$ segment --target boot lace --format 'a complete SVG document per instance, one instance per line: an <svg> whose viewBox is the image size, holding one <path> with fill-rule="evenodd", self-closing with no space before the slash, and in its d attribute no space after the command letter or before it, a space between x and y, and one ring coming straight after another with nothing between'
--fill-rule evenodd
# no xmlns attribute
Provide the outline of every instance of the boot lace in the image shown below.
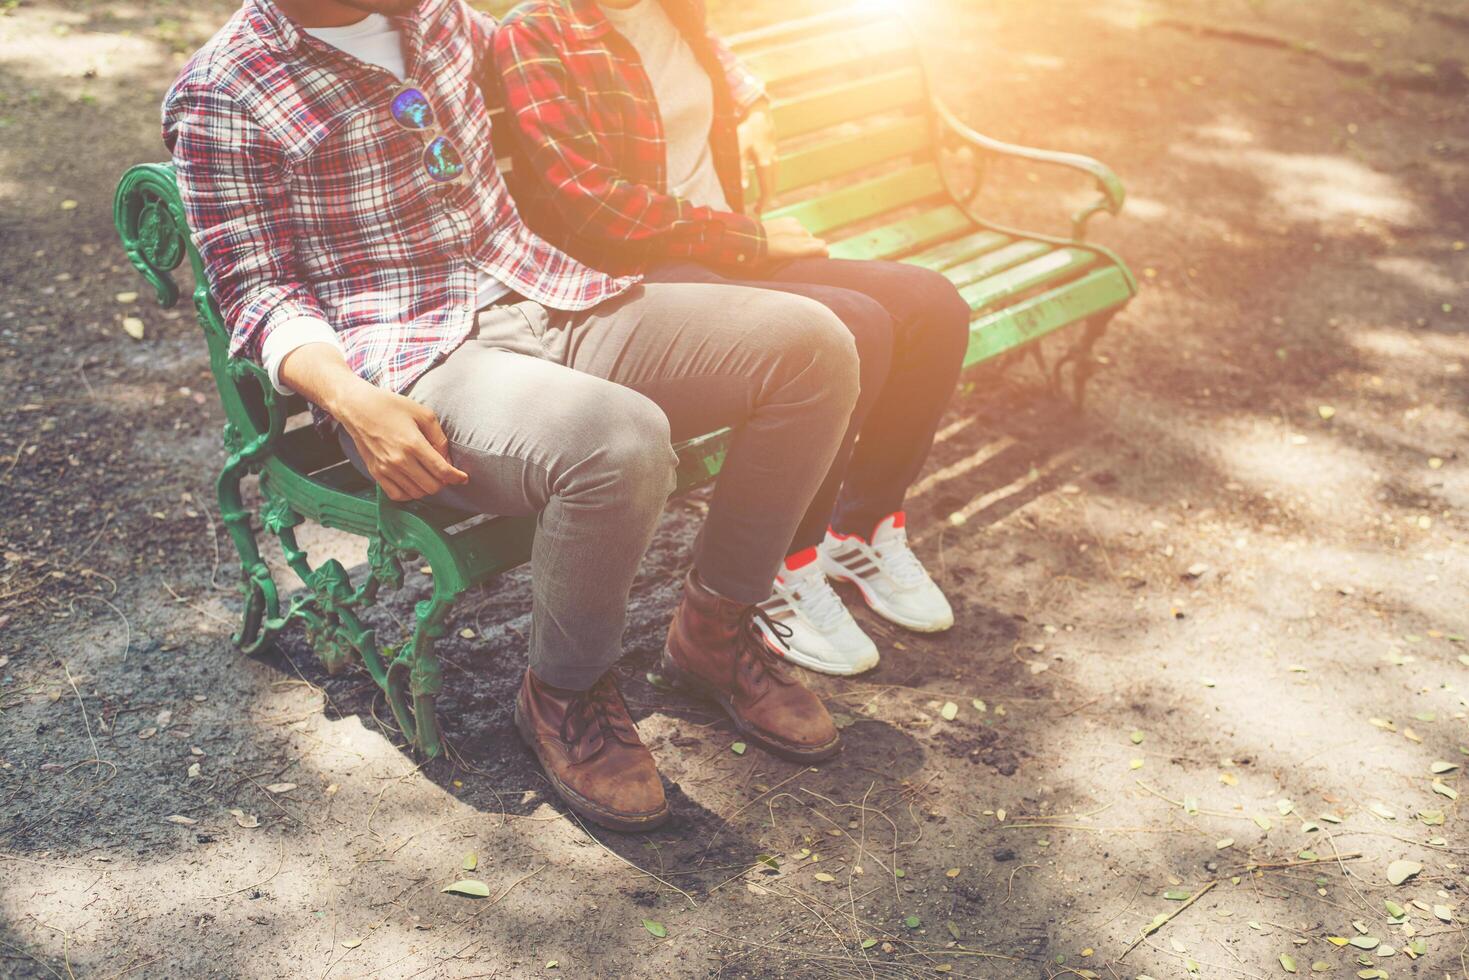
<svg viewBox="0 0 1469 980"><path fill-rule="evenodd" d="M757 605L751 605L743 612L736 640L737 655L735 668L742 685L753 692L765 688L764 680L771 679L784 684L794 683L794 679L784 661L767 646L761 631L761 625L783 646L789 649L788 641L794 632L788 627L775 621Z"/></svg>
<svg viewBox="0 0 1469 980"><path fill-rule="evenodd" d="M580 744L595 727L605 738L615 739L629 745L637 745L642 743L610 671L581 696L574 701L562 720L560 736L569 744Z"/></svg>

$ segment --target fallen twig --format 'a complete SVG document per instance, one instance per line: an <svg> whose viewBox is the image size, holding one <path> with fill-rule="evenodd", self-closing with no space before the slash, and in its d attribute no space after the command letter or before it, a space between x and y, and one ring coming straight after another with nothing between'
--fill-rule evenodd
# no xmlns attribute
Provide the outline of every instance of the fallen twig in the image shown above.
<svg viewBox="0 0 1469 980"><path fill-rule="evenodd" d="M83 699L70 672L67 664L63 661L63 670L77 700L83 719L88 738L93 750L92 759L98 765L93 774L100 774L100 766L102 762L100 758L100 751L91 730L88 716Z"/></svg>
<svg viewBox="0 0 1469 980"><path fill-rule="evenodd" d="M1210 891L1219 882L1211 881L1185 901L1175 910L1160 918L1155 919L1147 925L1137 939L1132 942L1118 958L1119 962L1123 959L1149 936L1155 933Z"/></svg>
<svg viewBox="0 0 1469 980"><path fill-rule="evenodd" d="M691 908L697 908L697 903L691 894L668 881L662 877L637 865L614 851L589 831L578 814L568 809L568 814L574 819L586 835L590 839L609 854L633 869L644 874L683 896L690 904Z"/></svg>

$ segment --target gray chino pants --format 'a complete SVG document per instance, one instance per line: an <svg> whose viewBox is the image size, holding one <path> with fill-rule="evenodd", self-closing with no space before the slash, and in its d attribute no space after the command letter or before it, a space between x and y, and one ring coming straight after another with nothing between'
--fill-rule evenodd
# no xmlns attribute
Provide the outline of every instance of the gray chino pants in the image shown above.
<svg viewBox="0 0 1469 980"><path fill-rule="evenodd" d="M835 457L859 391L858 359L852 336L835 315L813 299L772 291L717 284L649 284L581 313L563 313L523 300L481 310L475 334L415 384L408 395L435 411L451 443L451 460L469 475L468 484L443 490L434 500L467 510L494 515L538 515L531 562L533 603L529 664L540 679L553 686L585 690L620 657L629 589L675 479L672 443L729 425L737 431L696 547L695 566L706 584L730 599L751 603L765 599L792 534ZM346 434L343 448L361 465Z"/></svg>

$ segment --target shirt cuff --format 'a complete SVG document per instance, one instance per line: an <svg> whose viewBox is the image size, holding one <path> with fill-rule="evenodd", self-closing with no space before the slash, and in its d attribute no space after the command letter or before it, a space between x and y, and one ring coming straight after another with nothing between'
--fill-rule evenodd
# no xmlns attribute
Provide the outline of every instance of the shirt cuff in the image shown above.
<svg viewBox="0 0 1469 980"><path fill-rule="evenodd" d="M280 366L287 356L302 346L314 343L327 343L342 352L343 347L335 330L325 320L312 316L295 316L282 322L271 329L265 338L261 348L261 361L275 390L284 395L293 395L294 391L282 383L279 374Z"/></svg>

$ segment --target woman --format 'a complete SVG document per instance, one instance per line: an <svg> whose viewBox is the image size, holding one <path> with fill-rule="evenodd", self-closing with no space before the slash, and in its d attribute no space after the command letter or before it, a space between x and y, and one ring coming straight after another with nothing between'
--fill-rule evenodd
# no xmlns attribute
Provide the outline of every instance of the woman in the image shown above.
<svg viewBox="0 0 1469 980"><path fill-rule="evenodd" d="M765 222L743 213L741 168L748 159L769 179L776 155L774 125L763 86L708 29L701 0L533 0L520 6L500 25L493 47L509 125L515 134L512 188L531 229L579 259L610 272L640 272L648 282L717 282L796 293L816 299L836 313L858 341L862 392L840 452L798 529L765 611L779 627L765 635L774 650L811 669L834 674L853 674L876 665L879 653L831 588L828 577L852 582L877 614L906 628L928 632L947 629L953 622L952 608L907 544L903 498L923 463L960 368L968 339L969 307L943 275L902 263L828 259L826 245L790 218Z"/></svg>

